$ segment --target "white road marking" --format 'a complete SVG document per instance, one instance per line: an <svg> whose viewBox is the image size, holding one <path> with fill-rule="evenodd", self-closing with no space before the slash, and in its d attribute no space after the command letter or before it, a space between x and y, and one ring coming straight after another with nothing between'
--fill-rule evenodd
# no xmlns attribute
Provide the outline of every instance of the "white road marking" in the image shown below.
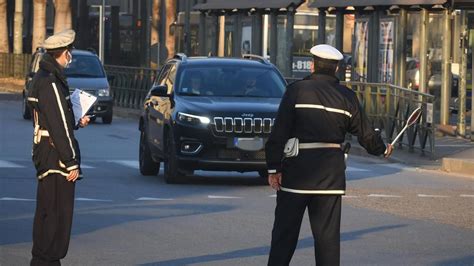
<svg viewBox="0 0 474 266"><path fill-rule="evenodd" d="M208 195L208 198L211 199L239 199L243 197L228 196L224 196L212 195Z"/></svg>
<svg viewBox="0 0 474 266"><path fill-rule="evenodd" d="M419 197L430 198L447 198L450 196L441 195L437 195L421 194L416 195Z"/></svg>
<svg viewBox="0 0 474 266"><path fill-rule="evenodd" d="M136 169L139 169L139 162L136 160L110 160L106 161L109 162L119 164L128 167Z"/></svg>
<svg viewBox="0 0 474 266"><path fill-rule="evenodd" d="M85 198L79 197L74 199L77 201L90 201L105 202L111 202L112 200L97 199L89 198Z"/></svg>
<svg viewBox="0 0 474 266"><path fill-rule="evenodd" d="M466 144L436 144L436 147L471 147L474 145Z"/></svg>
<svg viewBox="0 0 474 266"><path fill-rule="evenodd" d="M473 197L474 199L474 195L470 194L461 194L460 197Z"/></svg>
<svg viewBox="0 0 474 266"><path fill-rule="evenodd" d="M401 196L395 195L378 194L369 194L368 197L375 197L390 198L401 198Z"/></svg>
<svg viewBox="0 0 474 266"><path fill-rule="evenodd" d="M278 196L275 194L271 194L273 195L269 195L268 197L275 198Z"/></svg>
<svg viewBox="0 0 474 266"><path fill-rule="evenodd" d="M26 167L18 164L17 164L4 160L0 160L0 168L24 168Z"/></svg>
<svg viewBox="0 0 474 266"><path fill-rule="evenodd" d="M353 172L366 172L370 171L370 170L354 167L353 167L350 166L346 168L346 171Z"/></svg>
<svg viewBox="0 0 474 266"><path fill-rule="evenodd" d="M161 198L145 197L141 197L136 199L138 201L171 201L175 199L169 198Z"/></svg>
<svg viewBox="0 0 474 266"><path fill-rule="evenodd" d="M37 201L34 199L30 199L18 198L6 197L2 197L1 199L0 197L0 201Z"/></svg>

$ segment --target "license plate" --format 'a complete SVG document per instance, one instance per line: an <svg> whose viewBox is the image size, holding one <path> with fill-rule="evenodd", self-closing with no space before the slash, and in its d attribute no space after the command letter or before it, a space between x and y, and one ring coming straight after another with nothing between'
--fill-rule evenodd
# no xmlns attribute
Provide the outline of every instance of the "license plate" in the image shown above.
<svg viewBox="0 0 474 266"><path fill-rule="evenodd" d="M262 138L234 138L234 146L238 148L239 149L247 151L258 151L264 148L264 142Z"/></svg>

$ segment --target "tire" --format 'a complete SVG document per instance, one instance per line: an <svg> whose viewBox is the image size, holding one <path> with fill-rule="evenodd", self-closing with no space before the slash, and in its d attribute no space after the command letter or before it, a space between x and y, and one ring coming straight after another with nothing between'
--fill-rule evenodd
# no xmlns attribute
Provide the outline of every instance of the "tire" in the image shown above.
<svg viewBox="0 0 474 266"><path fill-rule="evenodd" d="M25 96L23 96L22 107L22 115L25 120L30 120L31 118L31 112L29 106L28 108L27 100Z"/></svg>
<svg viewBox="0 0 474 266"><path fill-rule="evenodd" d="M113 119L113 114L114 113L110 112L108 113L104 116L102 118L102 122L105 124L111 124Z"/></svg>
<svg viewBox="0 0 474 266"><path fill-rule="evenodd" d="M139 152L139 169L142 175L147 176L154 176L158 175L160 168L160 163L152 160L150 149L148 145L146 137L145 132L141 131L140 137Z"/></svg>
<svg viewBox="0 0 474 266"><path fill-rule="evenodd" d="M175 143L172 135L167 133L166 138L166 146L165 148L167 156L166 160L164 162L164 178L166 183L171 184L181 183L185 177L180 170L177 158L177 152Z"/></svg>

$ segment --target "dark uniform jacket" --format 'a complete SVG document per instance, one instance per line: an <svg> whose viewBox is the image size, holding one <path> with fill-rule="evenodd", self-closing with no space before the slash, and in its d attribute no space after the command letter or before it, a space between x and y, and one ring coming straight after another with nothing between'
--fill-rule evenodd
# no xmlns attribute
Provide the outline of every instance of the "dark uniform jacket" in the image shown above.
<svg viewBox="0 0 474 266"><path fill-rule="evenodd" d="M368 120L361 108L356 95L352 90L340 84L336 77L323 74L312 74L303 80L289 84L280 104L273 130L265 146L268 173L282 173L282 190L298 193L323 194L345 194L345 163L343 151L339 148L326 148L300 149L297 157L284 158L283 152L285 144L289 138L297 137L301 143L343 143L347 132L358 137L358 141L370 154L377 155L383 154L386 148L381 136L372 129Z"/></svg>
<svg viewBox="0 0 474 266"><path fill-rule="evenodd" d="M36 127L35 134L42 134L43 136L33 143L33 161L37 171L37 176L40 180L51 174L60 174L64 176L68 176L69 172L75 169L80 169L80 152L78 143L74 135L74 129L77 129L72 109L72 104L69 98L70 96L69 88L63 71L55 59L48 54L45 53L40 63L39 69L33 79L28 96L28 101L32 111L32 118Z"/></svg>

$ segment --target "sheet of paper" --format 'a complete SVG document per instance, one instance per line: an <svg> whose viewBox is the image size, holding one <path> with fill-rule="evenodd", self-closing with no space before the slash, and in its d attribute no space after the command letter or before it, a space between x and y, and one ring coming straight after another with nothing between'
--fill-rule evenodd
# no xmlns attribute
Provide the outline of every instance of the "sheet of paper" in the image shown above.
<svg viewBox="0 0 474 266"><path fill-rule="evenodd" d="M73 110L75 118L75 121L76 125L78 124L80 119L85 116L90 109L96 101L97 97L84 91L77 89L75 89L71 95L70 98L73 106Z"/></svg>

